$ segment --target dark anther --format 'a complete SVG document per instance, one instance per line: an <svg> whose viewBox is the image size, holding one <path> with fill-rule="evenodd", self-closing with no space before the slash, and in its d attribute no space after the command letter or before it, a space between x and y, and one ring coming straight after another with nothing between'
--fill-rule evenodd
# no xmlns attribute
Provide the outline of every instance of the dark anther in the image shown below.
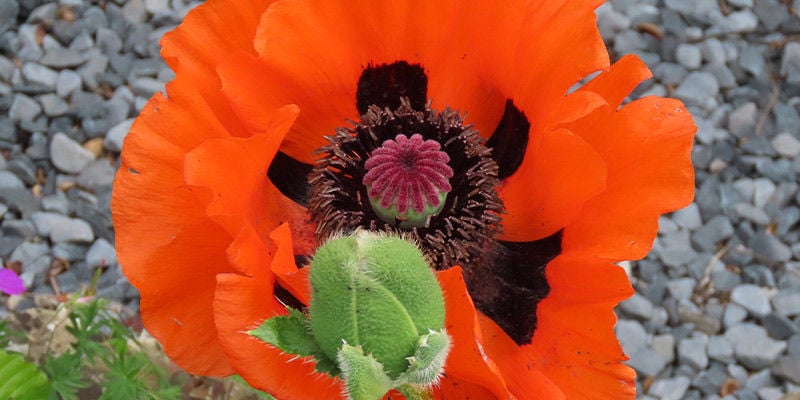
<svg viewBox="0 0 800 400"><path fill-rule="evenodd" d="M549 294L550 288L545 276L545 265L561 253L562 232L560 231L548 237L530 242L512 242L498 241L495 247L491 250L478 262L464 266L464 274L468 289L477 309L492 319L519 345L530 343L537 325L536 310L538 303Z"/></svg>
<svg viewBox="0 0 800 400"><path fill-rule="evenodd" d="M275 156L269 167L267 174L270 180L281 193L302 206L306 206L308 201L308 187L307 182L308 176L313 169L313 166L298 161L282 152L278 152Z"/></svg>
<svg viewBox="0 0 800 400"><path fill-rule="evenodd" d="M387 108L394 110L400 106L401 98L409 98L413 110L423 110L427 101L427 88L428 80L424 70L419 64L410 64L404 61L398 61L390 64L370 65L365 68L360 77L358 83L356 97L357 110L362 115L366 113L370 106L375 105L382 109Z"/></svg>
<svg viewBox="0 0 800 400"><path fill-rule="evenodd" d="M492 154L499 167L499 172L498 177L502 180L512 175L519 167L523 160L528 140L528 134L531 126L526 116L516 107L511 99L507 99L504 113L495 131L488 141L486 145L492 149Z"/></svg>
<svg viewBox="0 0 800 400"><path fill-rule="evenodd" d="M286 289L281 286L275 281L273 288L274 288L274 295L277 300L285 306L293 308L297 310L303 310L306 306Z"/></svg>

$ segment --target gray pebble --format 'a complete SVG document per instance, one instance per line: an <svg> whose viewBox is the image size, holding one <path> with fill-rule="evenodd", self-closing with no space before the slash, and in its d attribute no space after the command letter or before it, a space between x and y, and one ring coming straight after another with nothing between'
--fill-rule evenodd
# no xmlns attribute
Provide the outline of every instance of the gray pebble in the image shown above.
<svg viewBox="0 0 800 400"><path fill-rule="evenodd" d="M674 92L674 96L682 100L688 105L700 107L707 110L715 108L718 104L715 98L719 91L719 84L715 76L707 72L700 71L689 73Z"/></svg>
<svg viewBox="0 0 800 400"><path fill-rule="evenodd" d="M770 218L764 210L756 207L748 203L738 203L733 206L732 211L738 216L754 223L761 225L766 225L771 222Z"/></svg>
<svg viewBox="0 0 800 400"><path fill-rule="evenodd" d="M646 297L636 292L632 297L620 304L620 308L629 315L640 320L647 320L651 318L653 313L653 305Z"/></svg>
<svg viewBox="0 0 800 400"><path fill-rule="evenodd" d="M43 56L39 61L39 63L46 66L60 69L65 68L71 68L76 67L82 64L86 61L86 57L77 50L61 48L53 48L45 51Z"/></svg>
<svg viewBox="0 0 800 400"><path fill-rule="evenodd" d="M787 132L783 132L774 137L771 142L776 151L779 154L785 157L792 158L800 155L800 141L791 134Z"/></svg>
<svg viewBox="0 0 800 400"><path fill-rule="evenodd" d="M22 66L22 73L25 79L30 83L40 85L50 90L55 90L56 82L59 74L56 71L37 63L27 62Z"/></svg>
<svg viewBox="0 0 800 400"><path fill-rule="evenodd" d="M60 97L52 93L48 93L50 94L45 94L38 97L39 102L42 106L43 111L46 116L51 117L59 116L65 114L69 109L69 107L65 101Z"/></svg>
<svg viewBox="0 0 800 400"><path fill-rule="evenodd" d="M72 261L82 260L86 255L87 249L85 245L74 243L65 242L61 242L54 245L51 250L53 257L65 260Z"/></svg>
<svg viewBox="0 0 800 400"><path fill-rule="evenodd" d="M709 340L708 336L702 333L696 332L690 338L686 338L680 341L678 345L678 356L679 360L682 364L686 364L697 370L702 370L707 368L709 361L706 350Z"/></svg>
<svg viewBox="0 0 800 400"><path fill-rule="evenodd" d="M795 84L800 83L800 43L794 42L788 42L784 48L781 65L781 74L785 77L787 82Z"/></svg>
<svg viewBox="0 0 800 400"><path fill-rule="evenodd" d="M675 56L678 63L690 70L694 70L699 68L702 62L702 54L700 49L697 45L681 43L677 46Z"/></svg>
<svg viewBox="0 0 800 400"><path fill-rule="evenodd" d="M770 180L766 178L759 178L754 180L754 185L753 204L757 207L762 208L770 201L772 197L775 193L777 188L775 184Z"/></svg>
<svg viewBox="0 0 800 400"><path fill-rule="evenodd" d="M715 360L727 363L733 360L734 352L733 347L729 341L724 336L718 335L714 335L709 338L707 349L708 356L713 360Z"/></svg>
<svg viewBox="0 0 800 400"><path fill-rule="evenodd" d="M41 205L44 211L50 211L62 214L68 214L69 210L69 204L67 199L61 191L58 191L56 194L43 197Z"/></svg>
<svg viewBox="0 0 800 400"><path fill-rule="evenodd" d="M766 329L770 337L780 340L786 340L791 336L800 332L800 327L796 325L787 317L779 314L772 313L763 318L761 322Z"/></svg>
<svg viewBox="0 0 800 400"><path fill-rule="evenodd" d="M758 18L751 10L741 10L727 15L716 27L720 33L745 33L754 31L758 26Z"/></svg>
<svg viewBox="0 0 800 400"><path fill-rule="evenodd" d="M790 291L781 291L771 298L772 304L776 312L783 316L793 317L800 316L800 292Z"/></svg>
<svg viewBox="0 0 800 400"><path fill-rule="evenodd" d="M56 243L72 241L75 242L91 242L94 238L94 234L90 225L85 221L81 219L71 218L58 214L42 212L37 214L49 214L36 218L37 212L32 216L34 223L42 235L42 230L46 231L52 241Z"/></svg>
<svg viewBox="0 0 800 400"><path fill-rule="evenodd" d="M641 376L649 377L658 375L663 370L667 363L663 356L651 347L641 346L642 347L637 347L630 351L626 350L626 354L630 356L630 359L627 363L630 367L635 369Z"/></svg>
<svg viewBox="0 0 800 400"><path fill-rule="evenodd" d="M105 157L90 162L86 167L82 169L77 178L77 183L81 186L86 188L97 189L103 187L110 187L113 182L116 170Z"/></svg>
<svg viewBox="0 0 800 400"><path fill-rule="evenodd" d="M165 91L165 83L160 81L156 79L144 77L134 79L131 83L131 89L136 95L146 97L150 97L156 93Z"/></svg>
<svg viewBox="0 0 800 400"><path fill-rule="evenodd" d="M19 12L19 6L17 0L0 0L0 34L4 33L10 28L16 24L17 17Z"/></svg>
<svg viewBox="0 0 800 400"><path fill-rule="evenodd" d="M681 278L672 280L666 285L672 297L678 300L686 300L690 298L693 292L696 285L696 280L690 277Z"/></svg>
<svg viewBox="0 0 800 400"><path fill-rule="evenodd" d="M59 72L59 75L56 84L56 94L61 97L66 97L70 95L77 90L81 88L82 84L82 80L79 74L71 70L66 69Z"/></svg>
<svg viewBox="0 0 800 400"><path fill-rule="evenodd" d="M723 315L723 323L725 327L730 328L736 326L742 322L746 318L748 313L746 309L738 304L731 303L727 305L727 306Z"/></svg>
<svg viewBox="0 0 800 400"><path fill-rule="evenodd" d="M690 385L691 381L688 377L682 376L678 376L673 378L664 378L656 379L650 387L648 391L648 394L656 397L662 400L683 400L684 396Z"/></svg>
<svg viewBox="0 0 800 400"><path fill-rule="evenodd" d="M764 60L764 51L762 47L752 46L748 46L743 49L740 54L739 63L742 69L743 69L756 77L760 77L764 75L766 71L766 64Z"/></svg>
<svg viewBox="0 0 800 400"><path fill-rule="evenodd" d="M119 152L121 151L124 140L128 133L135 119L131 118L120 123L111 128L105 136L104 147L110 151Z"/></svg>
<svg viewBox="0 0 800 400"><path fill-rule="evenodd" d="M123 42L119 37L116 32L110 29L101 27L96 31L97 44L99 48L105 55L110 56L115 55L121 51L123 46Z"/></svg>
<svg viewBox="0 0 800 400"><path fill-rule="evenodd" d="M0 190L12 189L17 188L24 188L25 186L22 180L13 173L9 171L0 171Z"/></svg>
<svg viewBox="0 0 800 400"><path fill-rule="evenodd" d="M774 363L787 346L786 342L774 340L768 337L766 330L762 327L751 323L743 323L728 329L725 333L725 337L730 341L733 346L736 358L743 365L751 370L760 370Z"/></svg>
<svg viewBox="0 0 800 400"><path fill-rule="evenodd" d="M23 94L18 93L14 95L14 99L8 112L8 115L11 120L15 122L29 121L35 119L42 111L40 104L33 99Z"/></svg>
<svg viewBox="0 0 800 400"><path fill-rule="evenodd" d="M755 285L742 285L735 288L731 294L731 301L743 307L752 314L757 317L763 317L773 311L766 293L762 288Z"/></svg>
<svg viewBox="0 0 800 400"><path fill-rule="evenodd" d="M729 238L733 235L734 230L728 218L722 215L717 215L710 220L704 225L695 231L692 237L692 242L703 250L709 252L715 252L718 243Z"/></svg>
<svg viewBox="0 0 800 400"><path fill-rule="evenodd" d="M104 239L100 238L95 241L89 249L86 255L86 263L91 268L113 265L117 263L117 258L114 246Z"/></svg>
<svg viewBox="0 0 800 400"><path fill-rule="evenodd" d="M753 250L755 258L767 264L773 264L788 261L791 257L791 249L776 237L765 232L758 232L750 242L750 246Z"/></svg>
<svg viewBox="0 0 800 400"><path fill-rule="evenodd" d="M57 133L51 141L50 148L51 160L56 167L66 172L73 173L78 173L94 159L94 154L84 148L79 144L75 142L63 133Z"/></svg>
<svg viewBox="0 0 800 400"><path fill-rule="evenodd" d="M731 133L738 137L743 137L751 135L754 131L758 114L758 109L755 103L751 102L747 102L737 108L730 113L728 123L728 128Z"/></svg>
<svg viewBox="0 0 800 400"><path fill-rule="evenodd" d="M142 0L127 0L122 8L124 18L129 22L135 24L141 24L145 22L147 17L146 9Z"/></svg>
<svg viewBox="0 0 800 400"><path fill-rule="evenodd" d="M684 208L675 212L673 218L676 223L685 229L692 230L696 230L702 226L702 219L698 205L695 202Z"/></svg>

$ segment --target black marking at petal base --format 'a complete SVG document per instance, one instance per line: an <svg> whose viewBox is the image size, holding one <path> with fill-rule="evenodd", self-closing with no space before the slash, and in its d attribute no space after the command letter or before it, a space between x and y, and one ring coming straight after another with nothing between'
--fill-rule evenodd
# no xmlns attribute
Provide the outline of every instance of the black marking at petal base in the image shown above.
<svg viewBox="0 0 800 400"><path fill-rule="evenodd" d="M422 66L418 64L410 64L405 61L398 61L390 64L368 65L360 76L357 87L356 100L357 109L361 115L366 114L369 107L375 105L382 109L387 108L394 110L400 106L401 98L409 98L413 110L423 110L427 101L427 91L428 79Z"/></svg>
<svg viewBox="0 0 800 400"><path fill-rule="evenodd" d="M523 160L528 141L529 130L531 126L529 121L523 112L513 104L513 100L507 99L504 113L495 131L488 141L486 146L492 149L492 154L499 167L498 179L502 180L512 175L519 167Z"/></svg>
<svg viewBox="0 0 800 400"><path fill-rule="evenodd" d="M303 163L279 151L275 156L268 169L267 174L270 180L280 192L297 203L303 206L307 205L309 193L308 183L308 176L313 169L312 165Z"/></svg>
<svg viewBox="0 0 800 400"><path fill-rule="evenodd" d="M303 310L306 306L286 289L279 285L276 280L273 287L274 291L274 297L282 304L287 307L293 308L297 310Z"/></svg>
<svg viewBox="0 0 800 400"><path fill-rule="evenodd" d="M475 263L464 265L464 276L468 289L477 309L492 319L519 345L530 343L537 325L537 304L549 294L550 288L545 276L545 268L548 263L561 253L562 230L550 236L532 242L514 242L498 241L493 249L487 252L484 258Z"/></svg>

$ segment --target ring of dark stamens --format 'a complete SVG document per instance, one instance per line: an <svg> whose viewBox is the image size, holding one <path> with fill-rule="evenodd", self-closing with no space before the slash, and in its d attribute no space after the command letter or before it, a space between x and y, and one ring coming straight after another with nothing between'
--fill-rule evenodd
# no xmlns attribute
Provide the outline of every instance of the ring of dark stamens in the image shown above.
<svg viewBox="0 0 800 400"><path fill-rule="evenodd" d="M457 264L464 266L472 263L486 248L491 246L500 230L500 223L503 206L497 192L497 165L491 157L491 151L483 145L483 140L471 126L464 126L462 115L448 108L441 112L430 109L430 101L422 111L414 110L405 98L395 111L372 106L352 128L338 128L335 135L326 137L329 143L318 151L323 155L309 178L311 189L308 206L312 219L317 225L317 237L320 242L342 232L351 232L359 228L375 231L401 231L417 240L438 269L444 269ZM373 150L381 146L385 140L394 138L398 133L420 133L425 140L431 139L439 142L450 158L450 165L454 174L450 181L452 188L440 213L430 219L428 226L403 230L392 224L382 221L371 208L366 189L362 183L365 172L364 164Z"/></svg>

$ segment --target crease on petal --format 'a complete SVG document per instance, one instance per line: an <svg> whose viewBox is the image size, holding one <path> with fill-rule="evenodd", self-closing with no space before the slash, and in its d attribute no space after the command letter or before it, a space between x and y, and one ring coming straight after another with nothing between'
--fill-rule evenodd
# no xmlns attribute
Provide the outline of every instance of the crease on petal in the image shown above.
<svg viewBox="0 0 800 400"><path fill-rule="evenodd" d="M444 293L446 308L446 329L452 340L452 348L445 366L445 382L451 377L483 387L500 399L509 398L511 395L501 372L497 366L484 351L483 346L484 342L480 328L477 312L467 291L460 267L453 267L447 270L438 272L437 277Z"/></svg>
<svg viewBox="0 0 800 400"><path fill-rule="evenodd" d="M557 129L534 136L528 146L524 160L516 172L502 183L499 189L499 194L505 205L506 213L503 218L503 232L501 239L511 241L532 241L551 235L576 219L585 202L599 193L606 187L606 169L605 162L595 150L581 138L565 129Z"/></svg>
<svg viewBox="0 0 800 400"><path fill-rule="evenodd" d="M601 155L608 166L608 190L588 202L577 220L565 229L563 246L577 252L591 254L614 261L637 259L645 256L650 249L657 233L657 221L661 214L679 209L691 202L694 194L694 172L691 161L691 150L696 129L691 117L678 100L648 97L630 103L617 111L600 110L593 115L576 123L571 129L590 143Z"/></svg>
<svg viewBox="0 0 800 400"><path fill-rule="evenodd" d="M295 261L293 249L294 249L292 233L289 223L284 223L272 232L268 237L276 244L277 248L271 264L271 270L275 275L280 285L305 305L310 304L310 294L309 267L303 268L298 268Z"/></svg>
<svg viewBox="0 0 800 400"><path fill-rule="evenodd" d="M209 201L206 211L211 218L225 228L232 236L236 236L243 225L252 220L258 223L269 225L261 229L271 230L285 218L277 204L268 204L274 200L274 188L266 177L269 164L276 153L285 134L297 116L298 110L295 105L288 105L274 111L261 121L264 125L262 133L246 138L233 137L208 140L186 154L185 159L184 172L188 184L206 189L205 198ZM265 196L265 192L271 192L273 196Z"/></svg>

